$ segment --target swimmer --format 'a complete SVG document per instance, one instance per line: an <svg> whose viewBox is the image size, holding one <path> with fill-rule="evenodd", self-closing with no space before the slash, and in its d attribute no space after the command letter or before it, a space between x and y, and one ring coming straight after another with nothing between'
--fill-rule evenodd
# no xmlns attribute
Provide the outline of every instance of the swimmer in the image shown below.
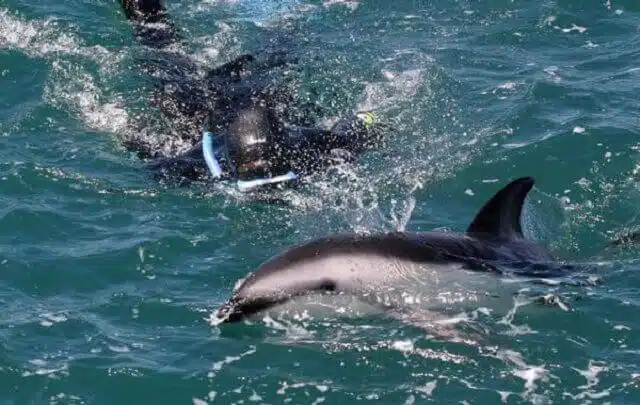
<svg viewBox="0 0 640 405"><path fill-rule="evenodd" d="M279 69L285 69L297 63L284 52L265 52L243 55L200 76L195 63L167 50L168 46L177 45L182 39L181 34L169 18L166 10L159 0L120 0L126 16L134 25L134 35L140 43L153 49L153 56L143 61L142 70L154 78L155 87L151 101L172 121L173 131L192 148L173 157L142 139L127 140L124 144L143 158L152 159L148 167L162 179L175 181L208 180L229 182L244 191L260 186L270 185L295 184L304 176L321 171L337 161L353 161L361 152L380 146L387 128L372 111L359 112L350 117L341 119L330 129L315 127L316 107L298 103L286 85L275 85L270 74Z"/></svg>

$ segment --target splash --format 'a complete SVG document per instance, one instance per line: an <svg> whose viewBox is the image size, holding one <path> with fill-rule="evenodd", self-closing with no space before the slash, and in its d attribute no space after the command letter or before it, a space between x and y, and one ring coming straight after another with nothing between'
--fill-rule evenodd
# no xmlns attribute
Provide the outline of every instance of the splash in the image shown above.
<svg viewBox="0 0 640 405"><path fill-rule="evenodd" d="M518 308L526 306L534 302L534 299L522 293L527 290L525 288L513 297L513 306L502 319L497 322L500 325L506 325L509 329L506 333L511 336L533 334L538 333L525 324L521 325L513 324Z"/></svg>
<svg viewBox="0 0 640 405"><path fill-rule="evenodd" d="M91 74L84 72L79 68L71 63L64 61L54 61L52 65L51 80L45 89L44 96L45 101L58 108L69 111L73 111L89 128L118 134L127 130L129 122L129 115L125 109L122 100L105 100L104 91L95 83L95 79Z"/></svg>
<svg viewBox="0 0 640 405"><path fill-rule="evenodd" d="M43 20L31 21L25 21L7 9L0 9L0 49L7 49L20 50L32 57L56 59L62 56L82 56L102 66L112 67L117 60L112 53L102 46L86 46L76 34L64 31L69 29L52 17Z"/></svg>
<svg viewBox="0 0 640 405"><path fill-rule="evenodd" d="M71 111L90 128L110 132L121 132L127 127L128 115L123 106L121 100L109 98L96 82L100 79L107 81L116 73L122 54L113 53L101 46L86 46L81 38L71 31L69 27L62 24L52 17L42 20L26 21L6 9L0 9L0 49L18 50L29 56L44 59L51 62L50 80L44 91L44 100L53 106L66 111ZM98 66L98 75L89 73L88 65ZM82 63L78 63L79 56Z"/></svg>
<svg viewBox="0 0 640 405"><path fill-rule="evenodd" d="M241 360L245 357L255 354L257 350L255 346L251 346L249 349L243 352L236 356L226 356L223 360L217 361L212 364L211 371L207 375L210 379L214 378L219 371L225 366L236 362Z"/></svg>

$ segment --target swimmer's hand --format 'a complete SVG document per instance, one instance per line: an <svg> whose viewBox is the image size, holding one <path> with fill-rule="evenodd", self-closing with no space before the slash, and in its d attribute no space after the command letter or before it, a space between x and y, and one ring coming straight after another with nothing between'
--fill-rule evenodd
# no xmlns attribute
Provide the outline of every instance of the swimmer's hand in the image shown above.
<svg viewBox="0 0 640 405"><path fill-rule="evenodd" d="M380 147L385 137L390 131L392 127L390 124L382 120L379 115L371 111L362 111L357 113L351 118L340 121L330 131L337 132L351 136L358 140L361 147L368 148Z"/></svg>

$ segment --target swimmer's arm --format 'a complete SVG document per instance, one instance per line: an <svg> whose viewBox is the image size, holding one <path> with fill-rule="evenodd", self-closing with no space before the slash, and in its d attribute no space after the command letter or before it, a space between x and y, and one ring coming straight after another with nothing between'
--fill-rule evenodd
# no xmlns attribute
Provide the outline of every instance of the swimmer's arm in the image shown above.
<svg viewBox="0 0 640 405"><path fill-rule="evenodd" d="M351 130L345 130L343 126L335 125L330 130L325 129L296 126L289 126L286 130L289 146L303 149L311 149L323 153L329 153L336 149L348 151L352 153L356 151L360 148L358 134Z"/></svg>
<svg viewBox="0 0 640 405"><path fill-rule="evenodd" d="M220 66L212 69L207 73L207 77L211 79L216 78L222 79L235 78L239 78L240 75L248 70L249 65L253 63L252 69L257 70L265 70L283 66L296 62L296 59L288 58L280 54L270 54L263 57L256 58L254 55L248 54L243 54L235 59Z"/></svg>
<svg viewBox="0 0 640 405"><path fill-rule="evenodd" d="M311 149L315 151L328 152L332 149L329 141L331 137L331 131L319 128L296 126L287 126L286 129L284 143L290 148L294 148L300 150L307 150Z"/></svg>
<svg viewBox="0 0 640 405"><path fill-rule="evenodd" d="M322 159L328 159L334 161L350 162L355 160L355 156L349 149L349 141L345 137L335 133L331 130L317 128L294 126L287 127L288 145L291 150L295 150L299 153L294 153L293 156L302 156L303 160L312 158L310 156L318 156L314 153L306 153L313 151L323 155Z"/></svg>
<svg viewBox="0 0 640 405"><path fill-rule="evenodd" d="M201 143L200 143L191 149L183 154L175 157L167 158L160 158L156 159L147 165L147 168L159 174L162 174L168 177L194 177L194 173L201 171L204 173L206 169L205 166Z"/></svg>
<svg viewBox="0 0 640 405"><path fill-rule="evenodd" d="M245 54L233 60L211 70L207 74L207 78L228 78L240 76L240 75L246 68L246 66L254 60L253 56L249 54Z"/></svg>

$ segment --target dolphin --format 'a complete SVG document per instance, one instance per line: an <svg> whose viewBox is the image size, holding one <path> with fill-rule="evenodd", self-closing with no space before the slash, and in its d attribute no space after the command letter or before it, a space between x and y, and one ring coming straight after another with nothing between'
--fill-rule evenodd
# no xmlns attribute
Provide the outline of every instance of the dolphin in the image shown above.
<svg viewBox="0 0 640 405"><path fill-rule="evenodd" d="M397 232L374 234L345 233L324 237L294 247L266 261L237 284L230 299L219 308L213 317L216 324L238 322L299 298L318 294L325 295L347 294L352 296L371 297L376 292L388 292L400 283L401 289L417 284L430 285L429 294L435 294L437 290L470 282L475 289L482 289L488 274L503 276L506 268L518 269L517 275L536 278L557 277L566 273L567 267L556 261L545 247L523 237L521 219L523 203L535 183L532 177L521 177L509 183L484 204L464 233L444 232Z"/></svg>

